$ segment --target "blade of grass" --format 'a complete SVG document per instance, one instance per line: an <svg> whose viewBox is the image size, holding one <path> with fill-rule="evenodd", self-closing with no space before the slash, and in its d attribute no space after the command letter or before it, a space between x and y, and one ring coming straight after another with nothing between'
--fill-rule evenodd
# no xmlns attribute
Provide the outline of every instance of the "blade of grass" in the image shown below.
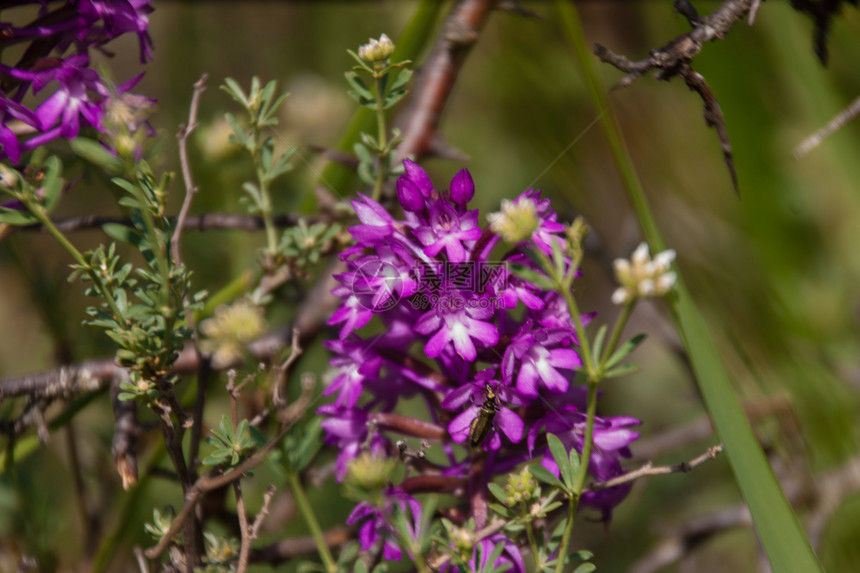
<svg viewBox="0 0 860 573"><path fill-rule="evenodd" d="M718 435L723 443L738 486L750 510L755 528L773 569L776 573L823 571L793 510L783 493L739 403L703 318L693 303L683 281L679 278L675 295L669 299L672 315L693 367L698 384ZM565 36L572 46L584 73L592 101L601 113L601 124L631 203L653 253L665 250L666 244L657 225L621 135L618 125L596 71L593 57L586 44L580 21L572 3L564 0L556 0L556 6Z"/></svg>

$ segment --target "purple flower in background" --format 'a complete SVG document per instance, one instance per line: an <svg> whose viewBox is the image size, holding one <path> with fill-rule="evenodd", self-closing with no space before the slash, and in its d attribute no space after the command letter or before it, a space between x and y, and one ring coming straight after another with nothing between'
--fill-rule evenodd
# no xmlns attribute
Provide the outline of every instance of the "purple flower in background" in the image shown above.
<svg viewBox="0 0 860 573"><path fill-rule="evenodd" d="M384 560L400 561L402 556L399 545L394 541L397 537L390 524L392 512L398 510L412 515L411 533L417 538L420 532L421 507L419 502L402 491L393 487L385 492L384 502L381 507L367 502L358 503L346 521L347 525L360 524L358 535L362 551L370 551L380 538L382 538Z"/></svg>
<svg viewBox="0 0 860 573"><path fill-rule="evenodd" d="M478 494L490 478L543 455L546 448L537 438L545 432L557 433L567 447L582 451L585 417L585 388L574 384L575 372L581 365L577 336L563 297L514 274L507 265L533 266L526 250L549 253L554 243L566 249L565 229L548 201L533 189L518 196L530 227L514 241L501 241L492 223L482 228L478 212L467 208L477 186L466 169L456 174L448 189L435 187L426 173L415 162L404 160L404 174L397 180L396 195L404 214L401 219L373 199L362 195L352 203L360 223L349 229L357 244L340 255L347 270L335 276L340 284L332 291L342 302L328 322L337 328L336 340L328 342L334 376L326 394L336 394L335 403L320 407L327 444L338 447L338 480L343 478L346 465L364 450L399 457L411 439L443 440L444 461L418 465L430 475L409 475L400 486L406 492L425 491L427 480L466 480L470 487L457 489L464 498ZM639 434L629 428L640 423L631 417L597 418L595 425L595 452L588 465L592 476L600 481L624 472L620 462ZM377 506L361 505L350 519L362 528L362 544L378 541L391 526L387 514ZM627 494L626 489L612 488L582 498L584 503L608 512ZM514 544L509 544L496 562L522 571L522 561ZM474 553L473 566L485 567L493 544ZM475 526L484 527L487 516L475 509ZM426 407L427 412L418 419L402 414ZM472 474L476 459L482 460L479 477ZM400 409L401 402L411 399L408 409ZM509 251L496 253L505 244Z"/></svg>
<svg viewBox="0 0 860 573"><path fill-rule="evenodd" d="M34 43L16 63L0 62L0 71L9 78L5 94L0 95L0 142L2 149L0 155L18 163L22 152L31 150L57 138L74 138L79 134L81 119L100 132L104 132L105 105L112 94L107 82L90 68L89 49L98 48L127 32L138 35L142 63L151 58L151 40L148 34L148 14L153 12L148 0L69 0L51 11L46 2L20 2L16 5L37 4L41 6L39 18L25 25L17 25L10 21L0 21L0 26L5 32L7 42L24 41ZM18 110L13 113L10 109L21 104L28 93L38 94L49 89L55 90L32 112L35 121ZM116 94L123 94L137 82L137 78L115 89ZM16 13L13 7L3 12L3 16ZM21 138L35 132L28 140ZM30 12L21 11L23 18ZM16 120L29 127L24 129Z"/></svg>

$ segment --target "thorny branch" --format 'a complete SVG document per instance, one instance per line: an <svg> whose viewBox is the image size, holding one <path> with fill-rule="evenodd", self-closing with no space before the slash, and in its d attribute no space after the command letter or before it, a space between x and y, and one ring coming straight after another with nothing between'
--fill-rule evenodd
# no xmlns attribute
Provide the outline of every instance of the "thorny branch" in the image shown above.
<svg viewBox="0 0 860 573"><path fill-rule="evenodd" d="M754 0L725 0L720 7L708 16L701 17L688 0L675 0L675 8L686 17L692 27L690 32L677 37L662 47L651 50L649 57L638 61L632 61L599 44L595 46L594 53L601 60L612 65L627 74L616 87L626 87L650 70L657 70L655 78L667 81L677 76L682 78L690 89L698 93L704 103L704 115L707 126L715 128L722 148L724 160L729 170L734 189L738 191L738 181L724 117L715 97L702 75L694 71L690 63L706 43L723 38L737 21L743 18L758 3Z"/></svg>

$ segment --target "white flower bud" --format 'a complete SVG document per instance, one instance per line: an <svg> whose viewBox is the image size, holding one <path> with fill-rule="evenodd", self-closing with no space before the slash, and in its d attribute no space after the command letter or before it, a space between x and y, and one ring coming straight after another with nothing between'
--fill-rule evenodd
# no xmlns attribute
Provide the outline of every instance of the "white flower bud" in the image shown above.
<svg viewBox="0 0 860 573"><path fill-rule="evenodd" d="M368 62L378 62L386 60L393 52L395 48L394 44L387 35L383 33L378 40L370 38L368 43L359 47L358 53L360 58Z"/></svg>

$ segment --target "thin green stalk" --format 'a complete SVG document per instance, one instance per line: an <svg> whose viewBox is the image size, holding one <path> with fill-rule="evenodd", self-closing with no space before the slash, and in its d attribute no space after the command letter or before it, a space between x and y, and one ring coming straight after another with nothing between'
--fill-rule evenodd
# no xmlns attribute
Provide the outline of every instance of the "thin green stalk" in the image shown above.
<svg viewBox="0 0 860 573"><path fill-rule="evenodd" d="M727 372L704 320L679 275L674 296L668 297L672 316L693 368L697 383L718 435L723 444L741 494L749 507L756 531L774 571L785 572L806 572L823 570L796 515L784 495L735 394ZM652 251L657 252L666 250L666 244L660 232L631 159L622 138L620 129L596 70L593 56L589 51L578 15L572 3L562 0L556 0L556 7L564 33L574 50L581 65L592 100L600 115L602 127L629 199Z"/></svg>
<svg viewBox="0 0 860 573"><path fill-rule="evenodd" d="M564 530L561 543L559 547L556 559L556 573L563 573L564 566L569 544L571 539L575 515L577 504L575 496L569 496L568 512L567 521Z"/></svg>
<svg viewBox="0 0 860 573"><path fill-rule="evenodd" d="M382 75L378 72L374 74L374 79L376 102L376 116L378 131L378 161L376 177L373 190L372 198L377 201L381 198L382 188L386 173L385 165L387 156L386 148L387 146L387 134L385 112L385 104L382 83Z"/></svg>
<svg viewBox="0 0 860 573"><path fill-rule="evenodd" d="M43 211L39 205L32 209L28 203L30 211L50 234L68 251L79 265L84 268L96 287L102 295L109 307L111 312L118 321L123 317L119 310L113 297L98 275L91 267L80 252L56 227Z"/></svg>
<svg viewBox="0 0 860 573"><path fill-rule="evenodd" d="M278 243L276 229L272 217L272 209L269 188L269 182L262 164L260 153L259 145L255 145L255 149L252 153L255 165L256 174L259 186L260 200L259 208L264 227L267 240L267 252L273 256L277 251ZM255 125L255 143L260 133Z"/></svg>
<svg viewBox="0 0 860 573"><path fill-rule="evenodd" d="M318 552L321 559L326 570L333 573L336 569L336 564L325 542L322 531L304 491L297 473L291 470L286 470L288 482L297 506L304 519L317 546Z"/></svg>
<svg viewBox="0 0 860 573"><path fill-rule="evenodd" d="M600 358L600 365L601 371L606 362L615 350L620 339L623 329L631 314L636 302L635 297L624 304L621 312L617 318L609 339Z"/></svg>
<svg viewBox="0 0 860 573"><path fill-rule="evenodd" d="M572 294L569 289L563 289L562 292L572 318L573 318L579 343L582 352L580 352L587 375L589 384L598 382L599 374L593 363L589 340L586 334L580 313L578 307Z"/></svg>
<svg viewBox="0 0 860 573"><path fill-rule="evenodd" d="M530 513L524 499L520 502L522 514L527 517L527 521L525 523L525 527L535 566L536 571L540 569L539 556L538 548L532 525L532 520L528 518Z"/></svg>

